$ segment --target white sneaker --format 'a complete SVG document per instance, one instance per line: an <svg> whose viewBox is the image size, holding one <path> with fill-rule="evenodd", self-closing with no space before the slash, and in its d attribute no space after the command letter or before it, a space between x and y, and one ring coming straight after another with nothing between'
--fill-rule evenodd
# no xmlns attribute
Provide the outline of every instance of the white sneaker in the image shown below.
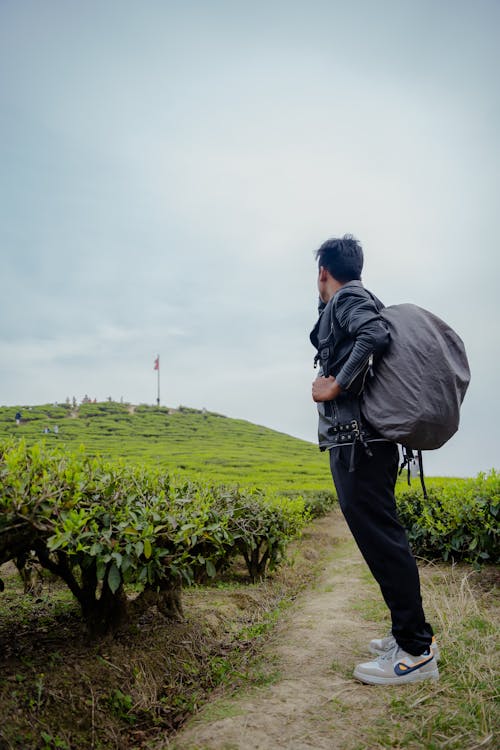
<svg viewBox="0 0 500 750"><path fill-rule="evenodd" d="M404 652L397 644L394 648L383 654L373 661L358 664L354 671L354 677L362 682L367 684L388 685L403 684L428 679L435 680L439 679L439 671L435 657L430 649L417 657Z"/></svg>
<svg viewBox="0 0 500 750"><path fill-rule="evenodd" d="M376 655L381 655L394 649L397 643L394 637L391 634L386 637L381 639L372 639L369 644L369 651ZM430 648L436 660L439 661L440 657L440 650L435 637L433 636Z"/></svg>

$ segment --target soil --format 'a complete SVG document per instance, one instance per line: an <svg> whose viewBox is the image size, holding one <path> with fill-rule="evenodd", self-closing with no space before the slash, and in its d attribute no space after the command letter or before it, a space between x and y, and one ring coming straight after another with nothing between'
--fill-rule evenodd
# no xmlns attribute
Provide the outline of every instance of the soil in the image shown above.
<svg viewBox="0 0 500 750"><path fill-rule="evenodd" d="M336 513L328 517L337 543L315 586L301 594L279 623L266 646L264 656L268 664L270 684L242 695L212 703L190 721L176 737L157 747L178 750L327 750L370 747L369 740L356 731L361 714L365 725L386 710L392 691L362 685L352 679L352 670L356 662L368 659L367 644L372 637L386 634L389 624L382 605L373 604L377 591L340 515ZM366 606L371 607L379 626L367 619Z"/></svg>

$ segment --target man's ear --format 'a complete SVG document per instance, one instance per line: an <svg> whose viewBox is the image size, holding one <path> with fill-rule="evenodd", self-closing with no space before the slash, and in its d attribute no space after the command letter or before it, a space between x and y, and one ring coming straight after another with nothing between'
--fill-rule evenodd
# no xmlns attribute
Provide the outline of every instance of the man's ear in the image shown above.
<svg viewBox="0 0 500 750"><path fill-rule="evenodd" d="M319 280L322 282L326 282L328 278L328 271L325 267L321 266L320 265L319 272Z"/></svg>

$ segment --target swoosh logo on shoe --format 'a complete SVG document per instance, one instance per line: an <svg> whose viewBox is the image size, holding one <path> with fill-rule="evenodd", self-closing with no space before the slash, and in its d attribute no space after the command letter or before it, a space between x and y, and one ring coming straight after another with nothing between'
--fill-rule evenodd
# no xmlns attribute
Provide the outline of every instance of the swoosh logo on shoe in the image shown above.
<svg viewBox="0 0 500 750"><path fill-rule="evenodd" d="M419 669L430 662L434 657L432 654L431 655L411 666L409 666L403 662L399 662L394 665L394 671L397 676L405 675L415 671Z"/></svg>

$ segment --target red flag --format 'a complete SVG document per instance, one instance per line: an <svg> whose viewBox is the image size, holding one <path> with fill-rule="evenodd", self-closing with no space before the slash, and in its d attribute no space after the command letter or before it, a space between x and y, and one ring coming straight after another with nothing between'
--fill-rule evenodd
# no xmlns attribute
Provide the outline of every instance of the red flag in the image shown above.
<svg viewBox="0 0 500 750"><path fill-rule="evenodd" d="M155 360L154 363L154 370L159 370L159 355L158 355Z"/></svg>

